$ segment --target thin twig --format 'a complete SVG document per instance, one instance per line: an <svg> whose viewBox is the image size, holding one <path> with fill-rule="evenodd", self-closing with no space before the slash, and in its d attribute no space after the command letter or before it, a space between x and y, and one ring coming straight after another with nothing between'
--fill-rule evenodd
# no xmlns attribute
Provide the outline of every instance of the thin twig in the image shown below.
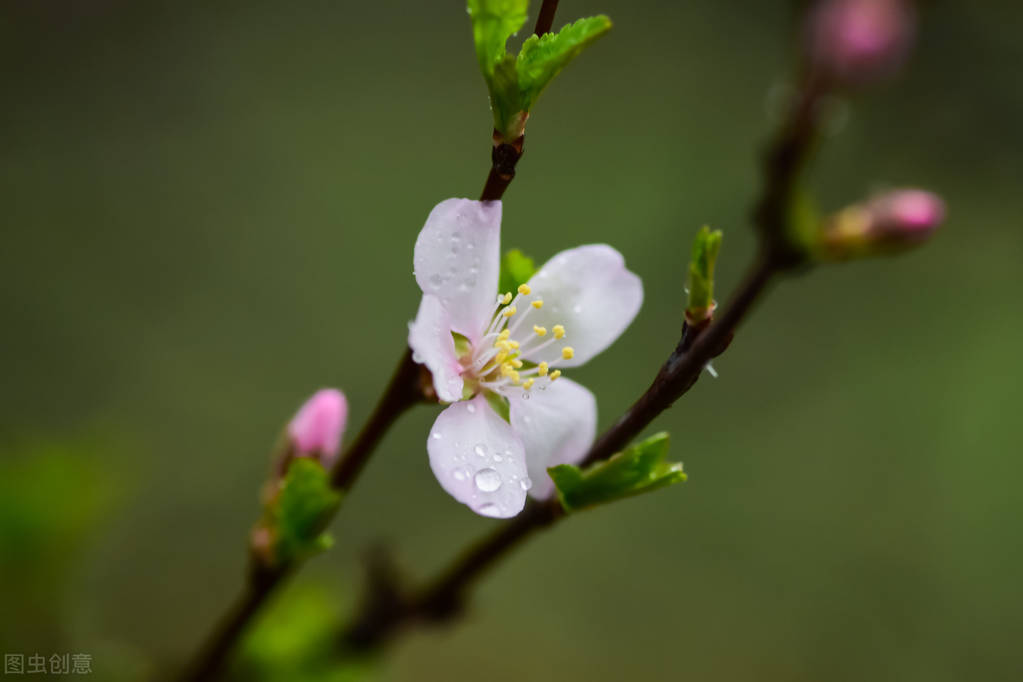
<svg viewBox="0 0 1023 682"><path fill-rule="evenodd" d="M291 561L272 567L265 567L254 561L250 565L250 577L240 598L222 618L211 635L206 639L196 656L178 678L182 682L203 682L214 679L218 675L241 636L278 588L298 567ZM407 348L390 382L371 416L352 443L339 458L331 473L331 484L339 490L350 490L381 439L398 418L408 409L423 399L428 389L422 384L422 368L412 360L412 350ZM501 142L495 132L492 165L480 201L501 200L515 175L515 167L523 152L524 135L510 144ZM536 26L537 36L550 30L558 4L557 0L544 0Z"/></svg>
<svg viewBox="0 0 1023 682"><path fill-rule="evenodd" d="M559 0L544 0L540 9L534 29L534 34L538 36L551 32Z"/></svg>
<svg viewBox="0 0 1023 682"><path fill-rule="evenodd" d="M816 110L824 88L813 77L806 77L780 131L768 147L763 162L764 184L752 218L761 241L757 256L719 318L700 328L686 325L676 348L662 367L653 382L620 419L597 439L581 462L581 467L602 461L621 450L694 385L708 363L727 348L735 332L778 274L802 265L802 257L789 246L789 210L801 172L818 137ZM524 511L460 555L436 580L412 594L367 595L362 610L342 633L342 650L361 655L383 646L409 623L449 620L457 616L470 589L485 572L534 533L551 525L564 516L559 503L554 498L529 504Z"/></svg>

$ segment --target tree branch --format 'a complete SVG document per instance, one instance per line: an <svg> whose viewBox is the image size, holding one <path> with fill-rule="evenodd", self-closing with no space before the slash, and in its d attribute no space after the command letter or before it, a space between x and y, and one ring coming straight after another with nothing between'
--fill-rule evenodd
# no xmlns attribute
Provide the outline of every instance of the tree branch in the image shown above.
<svg viewBox="0 0 1023 682"><path fill-rule="evenodd" d="M803 256L790 245L789 212L800 174L818 137L816 109L825 88L812 76L805 77L786 119L763 158L764 185L752 217L761 243L756 257L719 318L697 326L685 324L679 342L647 390L593 445L582 461L581 467L602 461L626 447L635 437L695 384L707 363L727 348L736 330L778 274L804 264ZM420 590L409 594L368 594L361 611L341 635L344 650L360 654L382 647L409 623L447 621L457 616L471 587L488 570L537 531L547 528L565 516L555 497L545 501L530 503L522 513L462 553L439 577Z"/></svg>
<svg viewBox="0 0 1023 682"><path fill-rule="evenodd" d="M250 563L250 576L243 594L225 615L178 679L182 682L203 682L214 679L220 672L233 649L251 622L278 588L298 567L293 561L267 568L254 558ZM372 414L352 443L341 455L331 472L331 483L337 490L350 490L381 439L402 414L418 402L430 397L431 387L429 381L423 382L424 369L412 360L412 350L407 348L390 382ZM484 201L500 200L515 177L515 167L523 152L524 135L509 144L502 142L495 130L491 169L479 200ZM538 35L550 30L558 4L558 0L544 0L535 29ZM492 560L495 555L488 551L486 556ZM438 600L445 596L439 591L436 596Z"/></svg>

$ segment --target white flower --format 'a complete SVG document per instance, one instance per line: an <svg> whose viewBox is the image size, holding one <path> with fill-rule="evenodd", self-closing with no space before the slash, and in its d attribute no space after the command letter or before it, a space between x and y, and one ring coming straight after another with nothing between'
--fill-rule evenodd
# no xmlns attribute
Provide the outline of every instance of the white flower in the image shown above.
<svg viewBox="0 0 1023 682"><path fill-rule="evenodd" d="M410 325L409 343L416 360L430 368L438 398L451 404L438 417L426 442L432 469L444 490L479 514L494 517L513 517L523 508L527 493L545 499L554 489L546 468L579 461L595 440L596 402L592 392L561 375L563 369L579 366L609 346L630 325L643 300L641 279L625 268L623 256L608 245L586 245L556 254L516 293L498 293L501 203L449 198L432 210L417 240L414 255L415 277L424 294L415 322ZM493 409L507 400L508 421Z"/></svg>

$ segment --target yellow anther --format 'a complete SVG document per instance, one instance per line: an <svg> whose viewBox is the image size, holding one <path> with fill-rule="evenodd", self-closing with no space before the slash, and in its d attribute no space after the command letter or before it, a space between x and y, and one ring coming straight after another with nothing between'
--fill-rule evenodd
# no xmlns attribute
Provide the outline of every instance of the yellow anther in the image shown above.
<svg viewBox="0 0 1023 682"><path fill-rule="evenodd" d="M498 340L494 345L494 347L502 350L508 353L512 348L510 342L506 340Z"/></svg>
<svg viewBox="0 0 1023 682"><path fill-rule="evenodd" d="M503 363L508 356L507 352L501 351L503 352L498 353L494 359L495 363L499 364Z"/></svg>
<svg viewBox="0 0 1023 682"><path fill-rule="evenodd" d="M513 370L510 371L508 377L509 375L517 386L521 381L519 372Z"/></svg>
<svg viewBox="0 0 1023 682"><path fill-rule="evenodd" d="M574 355L574 348L570 346L562 347L562 357L567 360L572 359Z"/></svg>
<svg viewBox="0 0 1023 682"><path fill-rule="evenodd" d="M514 315L517 311L516 306L510 306L504 310L502 314L507 318L509 318Z"/></svg>
<svg viewBox="0 0 1023 682"><path fill-rule="evenodd" d="M523 366L523 362L519 359L515 359L510 361L512 365L515 369L519 369Z"/></svg>
<svg viewBox="0 0 1023 682"><path fill-rule="evenodd" d="M512 293L508 292L499 298L500 303L506 305L510 303L512 299Z"/></svg>
<svg viewBox="0 0 1023 682"><path fill-rule="evenodd" d="M563 325L558 324L553 327L554 339L562 339L565 335L565 329Z"/></svg>
<svg viewBox="0 0 1023 682"><path fill-rule="evenodd" d="M507 341L507 342L511 349L519 349L520 345L519 341L513 340L512 340Z"/></svg>
<svg viewBox="0 0 1023 682"><path fill-rule="evenodd" d="M534 325L533 328L534 332L537 336L542 337L547 334L547 329L544 327Z"/></svg>
<svg viewBox="0 0 1023 682"><path fill-rule="evenodd" d="M518 293L522 295L529 295L531 292L531 288L526 284L521 284L518 288Z"/></svg>
<svg viewBox="0 0 1023 682"><path fill-rule="evenodd" d="M514 370L510 363L505 362L501 365L500 369L502 376L509 376Z"/></svg>
<svg viewBox="0 0 1023 682"><path fill-rule="evenodd" d="M560 370L556 370L552 372L551 372L549 376L551 382L555 380L561 376L561 372Z"/></svg>
<svg viewBox="0 0 1023 682"><path fill-rule="evenodd" d="M508 339L510 335L510 331L509 329L505 329L498 335L498 339L502 341L506 340Z"/></svg>
<svg viewBox="0 0 1023 682"><path fill-rule="evenodd" d="M531 378L529 379L523 383L523 387L525 390L529 390L533 385L535 382L535 378Z"/></svg>
<svg viewBox="0 0 1023 682"><path fill-rule="evenodd" d="M537 309L541 309L543 306L543 300L534 300L531 304L533 308Z"/></svg>
<svg viewBox="0 0 1023 682"><path fill-rule="evenodd" d="M546 376L548 373L549 366L547 362L541 362L537 367L538 372L539 376Z"/></svg>

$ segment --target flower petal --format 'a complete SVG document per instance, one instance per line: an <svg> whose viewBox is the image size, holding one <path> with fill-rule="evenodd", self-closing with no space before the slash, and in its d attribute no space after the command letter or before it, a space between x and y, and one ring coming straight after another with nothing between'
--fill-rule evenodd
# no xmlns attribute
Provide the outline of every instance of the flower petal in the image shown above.
<svg viewBox="0 0 1023 682"><path fill-rule="evenodd" d="M464 382L461 377L462 368L457 359L449 315L439 299L428 295L424 295L415 321L410 323L408 342L413 352L413 358L417 363L425 364L432 374L434 386L440 401L453 402L461 399Z"/></svg>
<svg viewBox="0 0 1023 682"><path fill-rule="evenodd" d="M583 458L595 439L597 414L595 397L588 389L566 378L560 378L546 386L546 390L530 389L528 400L523 399L521 393L509 396L511 425L525 446L527 468L532 484L529 494L538 499L547 498L552 492L554 487L546 468L560 464L574 464Z"/></svg>
<svg viewBox="0 0 1023 682"><path fill-rule="evenodd" d="M522 484L527 477L523 445L509 424L493 411L481 394L473 399L451 405L438 416L428 437L427 446L431 467L441 486L457 500L481 515L500 518L515 516L524 508L528 483Z"/></svg>
<svg viewBox="0 0 1023 682"><path fill-rule="evenodd" d="M448 199L437 205L431 212L416 241L414 253L415 278L424 293L438 297L450 314L452 329L466 336L472 342L478 341L487 325L494 309L499 272L500 225L502 210L501 201L485 202L462 199Z"/></svg>
<svg viewBox="0 0 1023 682"><path fill-rule="evenodd" d="M578 247L556 254L528 281L532 291L531 299L540 298L544 301L542 309L529 311L528 323L552 329L558 323L565 327L567 333L561 341L550 344L540 351L525 352L524 357L531 361L557 362L559 367L571 367L581 365L606 348L623 333L639 311L643 298L643 289L640 277L626 269L623 256L610 246L598 244ZM570 345L574 351L573 358L566 360L562 358L561 349Z"/></svg>

